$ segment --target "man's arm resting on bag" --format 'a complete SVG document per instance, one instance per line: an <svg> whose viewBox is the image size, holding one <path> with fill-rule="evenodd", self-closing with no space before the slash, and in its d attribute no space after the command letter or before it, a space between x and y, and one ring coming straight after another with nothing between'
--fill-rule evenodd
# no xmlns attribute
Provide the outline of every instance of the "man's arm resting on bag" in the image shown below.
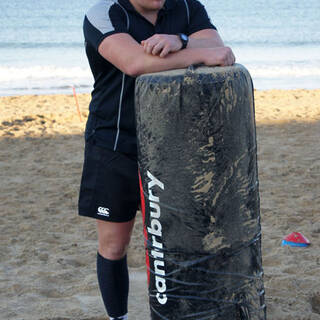
<svg viewBox="0 0 320 320"><path fill-rule="evenodd" d="M151 37L141 42L144 48L145 52L150 54L157 55L161 57L165 57L168 53L173 52L179 51L182 47L182 43L178 35L156 34ZM224 44L220 36L216 30L212 29L205 29L194 33L190 35L188 43L187 48L207 48L224 47Z"/></svg>
<svg viewBox="0 0 320 320"><path fill-rule="evenodd" d="M234 57L231 49L227 47L207 48L189 48L171 53L170 53L164 58L157 55L152 55L145 52L144 47L137 42L127 33L118 33L110 36L104 39L99 46L98 51L104 58L114 65L124 73L134 77L143 74L163 71L188 67L193 64L198 64L202 63L208 66L223 66L232 65L234 62Z"/></svg>

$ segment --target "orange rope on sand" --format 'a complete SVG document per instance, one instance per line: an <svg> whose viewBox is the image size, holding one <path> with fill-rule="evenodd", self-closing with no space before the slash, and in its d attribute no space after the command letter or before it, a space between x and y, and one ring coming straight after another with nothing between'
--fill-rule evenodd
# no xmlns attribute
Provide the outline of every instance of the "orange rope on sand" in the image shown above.
<svg viewBox="0 0 320 320"><path fill-rule="evenodd" d="M76 87L72 86L73 90L73 94L76 102L76 105L80 121L81 122L82 122L82 118L81 115L78 101L75 88Z"/></svg>

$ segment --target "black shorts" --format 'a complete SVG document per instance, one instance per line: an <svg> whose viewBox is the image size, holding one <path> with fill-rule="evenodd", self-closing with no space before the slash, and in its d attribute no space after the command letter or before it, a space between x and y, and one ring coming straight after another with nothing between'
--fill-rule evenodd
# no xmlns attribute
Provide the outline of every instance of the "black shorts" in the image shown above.
<svg viewBox="0 0 320 320"><path fill-rule="evenodd" d="M86 141L84 163L79 196L79 215L107 221L118 222L126 222L131 220L135 217L140 201L139 187L138 168L136 157L127 155L100 147Z"/></svg>

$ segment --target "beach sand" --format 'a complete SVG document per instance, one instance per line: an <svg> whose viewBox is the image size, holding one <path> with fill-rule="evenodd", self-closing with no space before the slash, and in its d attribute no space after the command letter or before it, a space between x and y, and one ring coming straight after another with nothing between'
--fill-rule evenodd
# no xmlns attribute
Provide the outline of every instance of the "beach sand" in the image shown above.
<svg viewBox="0 0 320 320"><path fill-rule="evenodd" d="M90 96L86 94L78 95L82 119L81 123L72 95L25 96L0 98L0 222L1 228L0 319L9 320L63 320L99 320L106 319L103 305L99 294L95 271L97 240L94 220L77 216L77 200L82 167L84 142L83 134ZM261 202L263 262L265 274L266 302L269 320L320 320L320 90L266 91L255 91L259 173ZM128 257L131 282L129 311L131 320L149 320L145 271L141 213L138 214ZM302 232L313 243L308 249L281 247L281 238L294 231Z"/></svg>

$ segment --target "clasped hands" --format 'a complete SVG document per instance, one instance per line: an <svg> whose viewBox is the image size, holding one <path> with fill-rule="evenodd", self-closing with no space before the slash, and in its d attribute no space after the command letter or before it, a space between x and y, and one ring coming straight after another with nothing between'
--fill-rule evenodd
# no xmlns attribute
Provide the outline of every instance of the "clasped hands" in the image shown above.
<svg viewBox="0 0 320 320"><path fill-rule="evenodd" d="M141 41L141 45L143 46L145 52L149 54L156 55L157 55L163 58L166 56L170 53L179 51L182 47L182 43L178 35L158 34L156 34L151 37L145 40Z"/></svg>
<svg viewBox="0 0 320 320"><path fill-rule="evenodd" d="M201 59L200 59L205 65L210 66L216 65L223 66L232 66L235 62L235 57L233 53L231 48L225 46L221 42L222 46L216 43L210 39L194 39L189 36L189 46L192 40L193 44L189 47L194 48L203 48ZM156 34L151 37L145 40L141 41L141 45L143 46L145 53L163 58L165 58L169 53L173 53L178 51L182 49L183 44L178 35Z"/></svg>

